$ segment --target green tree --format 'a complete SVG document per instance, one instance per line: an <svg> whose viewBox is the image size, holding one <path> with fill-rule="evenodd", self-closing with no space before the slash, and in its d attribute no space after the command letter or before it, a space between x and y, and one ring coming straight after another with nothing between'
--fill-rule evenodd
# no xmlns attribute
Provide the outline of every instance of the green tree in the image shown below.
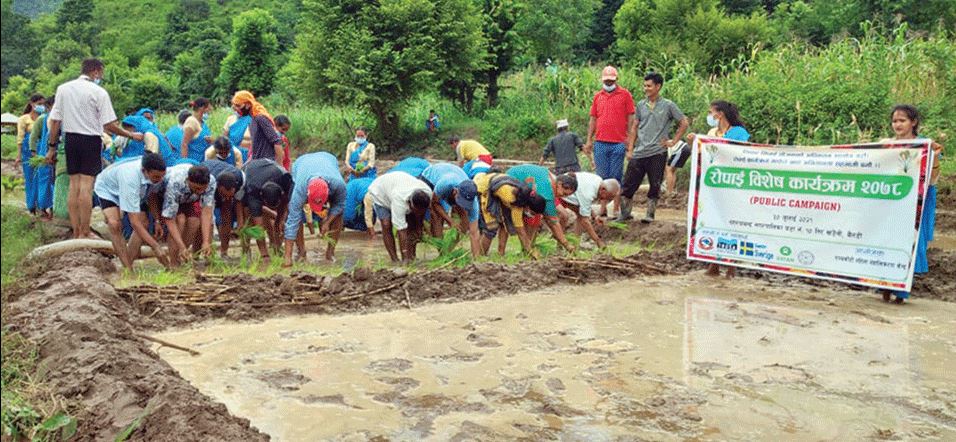
<svg viewBox="0 0 956 442"><path fill-rule="evenodd" d="M746 57L754 46L770 44L772 35L771 28L765 15L759 12L748 16L728 16L719 6L718 0L625 0L614 19L615 31L618 37L616 44L621 56L628 62L666 72L674 66L684 62L694 63L700 73L718 73L740 65L740 57Z"/></svg>
<svg viewBox="0 0 956 442"><path fill-rule="evenodd" d="M167 14L164 33L158 55L165 61L172 61L180 54L194 47L198 40L194 40L198 30L204 27L208 27L208 21L210 17L210 6L206 0L180 0L172 10Z"/></svg>
<svg viewBox="0 0 956 442"><path fill-rule="evenodd" d="M94 10L95 2L88 0L64 0L60 7L56 13L56 23L58 32L63 36L69 39L80 43L90 48L96 48L97 36L99 29L94 18Z"/></svg>
<svg viewBox="0 0 956 442"><path fill-rule="evenodd" d="M276 35L276 21L269 12L257 8L242 13L233 21L233 31L230 51L222 61L218 82L226 93L243 89L252 91L255 95L264 95L271 92L278 67L277 53L278 49L278 41Z"/></svg>
<svg viewBox="0 0 956 442"><path fill-rule="evenodd" d="M591 30L587 44L588 54L591 59L602 59L607 58L606 54L612 46L616 39L614 31L613 20L624 0L603 0L600 8L596 11L591 24Z"/></svg>
<svg viewBox="0 0 956 442"><path fill-rule="evenodd" d="M54 37L47 41L40 53L41 67L55 74L63 72L67 66L72 62L81 60L91 55L90 48L82 43L76 41L65 37ZM77 71L76 75L80 75Z"/></svg>
<svg viewBox="0 0 956 442"><path fill-rule="evenodd" d="M229 51L222 43L225 35L216 28L209 28L204 31L207 38L201 41L193 48L177 55L174 62L174 71L179 80L180 101L185 101L199 96L212 97L220 95L216 82L220 72L220 64L213 61L224 59Z"/></svg>
<svg viewBox="0 0 956 442"><path fill-rule="evenodd" d="M33 92L33 83L25 77L18 75L10 77L2 97L2 102L0 102L0 108L4 112L9 112L19 116L26 104L30 96Z"/></svg>
<svg viewBox="0 0 956 442"><path fill-rule="evenodd" d="M525 53L531 60L542 62L548 59L571 62L576 61L586 54L595 14L602 5L601 0L540 0L531 2L524 8L514 29L524 42Z"/></svg>
<svg viewBox="0 0 956 442"><path fill-rule="evenodd" d="M311 24L300 32L294 61L302 71L298 74L302 95L367 109L377 119L377 132L384 141L393 145L400 140L399 123L401 106L424 90L431 90L447 79L474 75L485 67L485 60L480 15L470 0L384 0L377 2L358 0L305 0L303 4L302 22Z"/></svg>
<svg viewBox="0 0 956 442"><path fill-rule="evenodd" d="M9 77L16 75L20 75L36 65L36 55L39 50L39 46L37 36L31 26L29 18L14 11L12 7L13 0L3 0L0 4L2 32L0 36L0 74L0 85L5 88Z"/></svg>

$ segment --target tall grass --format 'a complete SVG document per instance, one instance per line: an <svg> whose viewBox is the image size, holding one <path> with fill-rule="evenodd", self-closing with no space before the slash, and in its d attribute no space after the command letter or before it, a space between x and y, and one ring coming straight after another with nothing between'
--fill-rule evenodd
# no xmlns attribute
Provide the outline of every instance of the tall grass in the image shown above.
<svg viewBox="0 0 956 442"><path fill-rule="evenodd" d="M888 112L895 102L915 103L925 115L921 133L938 140L953 132L956 106L956 41L944 34L928 38L907 39L905 26L889 37L873 34L861 39L844 39L822 49L798 43L781 45L771 50L754 50L727 62L726 75L702 77L692 64L675 62L666 66L663 96L674 101L692 121L691 131L706 132L705 118L711 100L725 99L736 103L755 141L788 144L823 144L868 141L891 135ZM591 100L600 87L600 65L576 65L547 69L537 66L525 67L502 78L499 104L493 108L483 104L481 99L470 113L434 93L423 95L405 105L402 114L403 143L391 147L378 143L380 154L399 156L412 154L451 158L452 152L442 140L450 134L479 139L499 157L536 159L548 138L554 134L554 120L569 119L573 131L586 135ZM273 116L285 112L293 122L289 137L297 152L327 150L342 158L346 145L353 135L349 129L364 126L371 128L370 141L376 142L374 120L367 112L343 106L287 104L283 99L264 99ZM620 68L619 84L631 91L637 101L642 99L643 72L627 66ZM425 132L424 121L432 108L441 116L442 130L436 135ZM222 125L230 110L222 107L213 113L209 124L215 134L222 134ZM159 117L163 128L172 124L172 115ZM956 149L947 142L951 158Z"/></svg>

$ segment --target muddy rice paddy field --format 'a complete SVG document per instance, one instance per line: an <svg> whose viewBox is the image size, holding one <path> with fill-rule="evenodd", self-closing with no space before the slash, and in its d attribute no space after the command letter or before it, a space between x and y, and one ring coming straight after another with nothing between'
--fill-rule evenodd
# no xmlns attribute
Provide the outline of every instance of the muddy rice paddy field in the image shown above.
<svg viewBox="0 0 956 442"><path fill-rule="evenodd" d="M658 223L605 232L617 242L649 246L629 257L557 258L517 264L479 263L460 268L415 269L356 266L335 277L302 272L268 277L198 273L188 283L165 287L119 284L114 261L92 252L75 252L35 266L13 290L3 308L5 324L40 344L40 357L56 393L74 405L79 423L77 440L111 440L137 418L141 420L131 440L284 440L530 440L631 441L660 440L956 440L956 286L956 226L951 225L953 201L941 200L937 240L930 249L930 275L917 278L910 303L900 306L883 303L877 291L841 284L742 270L733 281L704 276L703 265L684 259L685 226L681 196L667 198ZM349 236L339 248L343 257L375 253L363 238Z"/></svg>

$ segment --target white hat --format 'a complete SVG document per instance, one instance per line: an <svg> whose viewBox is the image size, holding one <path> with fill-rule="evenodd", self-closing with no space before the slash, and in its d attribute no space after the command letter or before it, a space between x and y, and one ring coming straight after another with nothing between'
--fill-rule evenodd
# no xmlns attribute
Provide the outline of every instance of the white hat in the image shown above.
<svg viewBox="0 0 956 442"><path fill-rule="evenodd" d="M559 130L561 128L568 127L569 126L568 121L569 120L563 119L556 121L556 126Z"/></svg>

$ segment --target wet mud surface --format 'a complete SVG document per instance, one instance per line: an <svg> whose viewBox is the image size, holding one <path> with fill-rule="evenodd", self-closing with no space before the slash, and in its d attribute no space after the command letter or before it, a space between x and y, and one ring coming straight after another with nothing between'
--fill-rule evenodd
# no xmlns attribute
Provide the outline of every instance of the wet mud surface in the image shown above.
<svg viewBox="0 0 956 442"><path fill-rule="evenodd" d="M848 297L832 290L820 290L807 297L806 286L769 290L769 284L754 280L708 283L696 272L684 276L648 277L592 285L555 287L508 297L365 314L288 316L252 323L210 323L204 328L165 332L158 336L203 352L197 358L168 348L158 351L189 381L278 440L771 440L950 439L956 436L956 372L945 368L956 361L955 304L930 301L891 311L873 297Z"/></svg>
<svg viewBox="0 0 956 442"><path fill-rule="evenodd" d="M701 274L704 265L684 259L685 224L680 220L680 209L663 209L660 223L605 230L607 239L645 243L650 249L626 258L599 257L592 261L558 258L513 266L488 263L410 273L400 268L374 271L360 267L337 277L297 274L267 278L207 275L170 292L140 288L115 289L108 281L116 265L104 256L73 252L34 269L3 306L5 323L40 344L40 358L57 393L78 406L79 440L111 440L135 419L144 416L132 440L264 440L287 431L233 406L255 391L272 401L293 401L307 412L323 411L313 421L341 430L327 437L359 441L378 436L398 439L477 440L550 440L769 439L782 433L742 433L714 423L746 415L738 429L762 428L819 434L824 438L943 439L953 435L954 379L927 384L925 370L953 372L953 305L932 300L956 301L956 255L951 248L930 248L930 275L915 278L912 302L901 307L882 304L876 291L823 281L741 270L736 280L708 279ZM729 314L730 334L750 318L772 317L771 324L803 330L802 324L867 323L881 332L825 330L850 336L889 336L840 351L856 354L847 364L897 346L908 338L893 333L903 323L911 333L909 354L885 354L884 362L906 365L877 372L853 371L869 383L854 384L834 371L809 367L777 350L769 360L705 353L662 368L649 361L674 359L675 354L648 356L639 351L650 343L633 342L632 335L684 323L690 297L715 298L717 315ZM276 339L306 344L302 349L263 359L253 348L237 350L260 336L244 330L245 341L229 341L224 334L203 341L173 340L203 352L195 358L140 338L169 329L235 321L240 328L295 318L312 313L304 322L341 330L311 343L315 331L300 323L284 326ZM240 360L205 370L212 377L231 367L239 382L231 393L210 389L184 373L175 355L198 362L217 345L230 345ZM313 367L288 363L308 359L353 364L348 371L369 378L317 389ZM630 317L611 324L628 331L598 334L580 328L605 327L602 317L636 309L672 322L634 328ZM421 324L404 328L405 340L380 342L383 347L370 354L367 340L410 318L388 321L388 314L414 315ZM819 335L801 333L761 347L763 336L776 330L761 323L762 336L749 336L759 349L805 346L819 341ZM850 433L833 433L827 416L853 417L871 412L877 417L865 429L843 425ZM556 308L574 309L600 303L605 310L577 325ZM766 312L745 302L791 303L795 313ZM744 413L769 395L787 403L758 413ZM683 346L689 330L656 335L670 346ZM470 390L452 393L438 386L452 384L459 368L472 375L458 380ZM913 345L930 348L937 359L923 361L913 353ZM541 358L508 365L508 354ZM549 361L554 356L587 355L587 360ZM660 294L636 301L628 297L648 291ZM355 416L386 427L354 424ZM324 376L335 376L340 367L325 366ZM403 350L402 345L427 346L427 351ZM533 333L520 327L523 320L535 324ZM424 376L427 367L449 371ZM621 283L631 288L621 293L614 290Z"/></svg>

